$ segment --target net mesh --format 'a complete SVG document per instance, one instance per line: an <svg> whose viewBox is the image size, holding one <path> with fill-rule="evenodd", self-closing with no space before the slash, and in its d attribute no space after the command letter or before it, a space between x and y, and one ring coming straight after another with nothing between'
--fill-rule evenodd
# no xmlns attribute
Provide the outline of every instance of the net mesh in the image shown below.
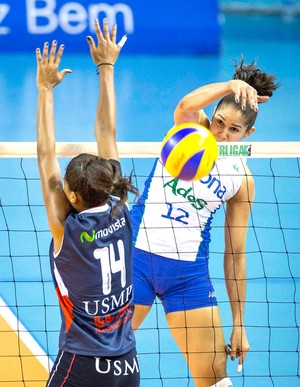
<svg viewBox="0 0 300 387"><path fill-rule="evenodd" d="M300 344L299 324L300 318L300 250L299 246L300 236L300 150L299 143L259 143L237 148L232 143L222 150L229 156L246 156L256 184L256 198L251 213L247 242L247 276L246 327L251 347L241 375L236 372L237 362L228 362L228 373L236 386L299 386ZM50 272L48 254L50 235L43 203L35 154L35 144L19 143L17 147L1 143L0 148L2 156L0 160L0 368L0 386L44 386L58 350L58 338L60 326L59 310ZM157 300L146 320L136 334L141 370L141 386L194 386L185 362L170 334L161 303ZM223 277L223 254L224 210L215 213L212 229L210 272L218 299L226 339L228 343L232 327L231 313ZM145 146L133 144L137 152L130 151L130 144L121 145L122 165L125 174L129 175L133 171L134 182L141 192L159 150L158 143ZM70 158L81 151L95 153L95 144L61 144L59 161L63 172Z"/></svg>

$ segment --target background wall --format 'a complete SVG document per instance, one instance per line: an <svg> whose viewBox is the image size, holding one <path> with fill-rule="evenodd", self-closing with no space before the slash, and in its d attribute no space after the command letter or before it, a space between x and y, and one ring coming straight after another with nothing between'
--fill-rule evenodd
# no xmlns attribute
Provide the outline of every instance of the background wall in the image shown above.
<svg viewBox="0 0 300 387"><path fill-rule="evenodd" d="M179 54L204 53L218 53L220 46L220 29L218 17L218 0L205 0L189 1L188 7L185 1L179 0L142 0L108 1L77 0L73 1L65 0L19 0L17 1L5 1L0 4L0 13L2 17L0 21L0 50L5 51L32 51L37 45L46 40L56 39L64 42L70 51L78 52L85 50L84 38L94 32L94 20L107 17L111 25L117 21L120 36L126 33L132 42L123 51L133 53L175 53Z"/></svg>

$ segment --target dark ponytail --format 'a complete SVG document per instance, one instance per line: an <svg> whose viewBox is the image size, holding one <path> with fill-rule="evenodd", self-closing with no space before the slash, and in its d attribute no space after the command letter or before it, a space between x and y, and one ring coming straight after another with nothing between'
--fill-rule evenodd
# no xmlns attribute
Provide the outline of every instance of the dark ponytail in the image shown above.
<svg viewBox="0 0 300 387"><path fill-rule="evenodd" d="M138 196L139 192L137 188L133 185L132 180L132 176L131 174L128 178L126 177L119 177L114 184L112 195L119 197L120 199L115 206L112 212L112 216L116 216L118 214L124 203L124 202L128 200L128 193L132 193L133 195Z"/></svg>
<svg viewBox="0 0 300 387"><path fill-rule="evenodd" d="M92 208L104 204L108 199L110 195L114 195L120 198L117 208L121 208L130 191L137 196L138 190L134 187L130 178L124 178L117 172L115 167L110 161L91 154L80 154L72 159L68 165L66 170L65 179L70 190L77 193L81 196L85 208Z"/></svg>
<svg viewBox="0 0 300 387"><path fill-rule="evenodd" d="M233 79L241 80L247 83L255 89L256 89L258 95L263 96L267 96L272 97L273 93L280 85L279 83L275 84L276 76L261 71L257 66L255 61L248 65L245 64L244 56L242 56L241 62L239 65L235 59L232 59L235 68L235 72L233 76Z"/></svg>
<svg viewBox="0 0 300 387"><path fill-rule="evenodd" d="M267 73L261 71L256 65L255 61L248 65L245 64L244 56L242 56L241 62L239 65L236 60L232 59L235 68L235 72L232 79L241 80L247 83L254 88L259 96L267 96L271 97L273 93L281 84L275 82L276 77ZM232 106L239 109L245 120L245 124L248 130L252 128L256 120L257 112L250 107L248 101L247 103L246 110L242 110L239 105L235 102L235 97L233 93L222 98L217 105L217 109L227 106Z"/></svg>

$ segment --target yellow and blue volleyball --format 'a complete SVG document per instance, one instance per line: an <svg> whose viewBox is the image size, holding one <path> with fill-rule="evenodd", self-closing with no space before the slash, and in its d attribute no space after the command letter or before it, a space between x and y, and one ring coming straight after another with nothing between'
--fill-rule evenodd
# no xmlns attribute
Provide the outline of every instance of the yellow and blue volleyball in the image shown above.
<svg viewBox="0 0 300 387"><path fill-rule="evenodd" d="M173 127L168 132L162 142L161 149L161 160L165 168L170 175L178 179L187 181L198 180L210 173L218 156L218 146L214 137L210 131L202 125L191 123L185 123Z"/></svg>

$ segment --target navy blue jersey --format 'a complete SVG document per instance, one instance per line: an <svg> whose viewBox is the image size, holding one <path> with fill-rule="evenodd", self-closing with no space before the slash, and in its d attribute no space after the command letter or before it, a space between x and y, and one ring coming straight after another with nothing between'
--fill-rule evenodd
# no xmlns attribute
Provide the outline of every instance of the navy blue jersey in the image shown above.
<svg viewBox="0 0 300 387"><path fill-rule="evenodd" d="M50 247L50 256L51 268L61 310L62 322L59 344L61 350L77 354L89 356L112 356L125 354L135 348L135 340L131 325L133 310L132 275L132 232L128 208L125 204L119 213L112 218L111 213L114 206L119 199L111 196L107 204L78 213L73 212L67 217L64 230L64 237L60 251L55 255L53 249L53 240Z"/></svg>

